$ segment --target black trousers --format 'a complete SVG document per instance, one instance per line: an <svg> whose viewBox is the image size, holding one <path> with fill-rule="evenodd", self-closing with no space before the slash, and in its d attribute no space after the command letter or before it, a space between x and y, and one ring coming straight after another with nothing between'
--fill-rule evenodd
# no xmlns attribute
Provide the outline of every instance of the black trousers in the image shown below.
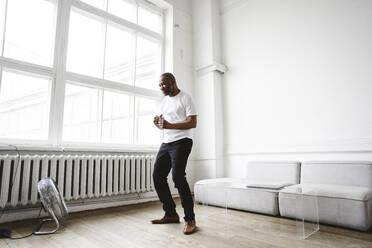
<svg viewBox="0 0 372 248"><path fill-rule="evenodd" d="M171 217L176 215L176 205L173 200L171 194L167 180L167 176L172 168L172 178L181 198L181 203L184 210L185 218L184 216L185 221L189 221L195 219L193 200L187 180L185 171L188 157L191 151L193 142L192 139L185 138L169 143L162 143L158 153L154 167L153 178L156 191L160 200L163 204L163 210L165 211L165 215Z"/></svg>

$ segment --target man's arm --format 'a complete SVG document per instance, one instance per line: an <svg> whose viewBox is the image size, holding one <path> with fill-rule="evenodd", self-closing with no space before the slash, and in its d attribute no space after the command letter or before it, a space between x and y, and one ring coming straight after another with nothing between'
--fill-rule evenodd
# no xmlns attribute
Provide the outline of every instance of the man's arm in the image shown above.
<svg viewBox="0 0 372 248"><path fill-rule="evenodd" d="M186 120L178 123L170 123L164 119L163 120L163 116L161 114L160 118L163 122L163 128L166 129L175 129L184 130L188 129L195 128L197 124L197 115L195 115L187 116Z"/></svg>

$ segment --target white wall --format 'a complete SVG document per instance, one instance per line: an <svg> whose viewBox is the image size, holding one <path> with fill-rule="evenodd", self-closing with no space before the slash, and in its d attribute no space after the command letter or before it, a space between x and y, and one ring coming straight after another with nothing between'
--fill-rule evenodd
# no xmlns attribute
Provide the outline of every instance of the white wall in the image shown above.
<svg viewBox="0 0 372 248"><path fill-rule="evenodd" d="M193 18L194 62L195 67L194 88L195 103L198 113L198 125L195 131L195 152L192 160L195 168L194 172L195 180L218 177L223 176L223 124L222 120L223 116L221 99L222 95L221 91L222 87L222 77L219 68L221 68L220 29L219 22L220 18L219 11L219 2L215 0L192 0Z"/></svg>
<svg viewBox="0 0 372 248"><path fill-rule="evenodd" d="M184 13L186 13L191 16L191 11L192 13L191 6L191 0L164 0L168 3L174 7L172 8L174 8ZM157 1L163 1L161 0L154 0Z"/></svg>
<svg viewBox="0 0 372 248"><path fill-rule="evenodd" d="M372 12L372 1L367 0L221 0L222 61L228 66L229 70L223 77L225 175L230 176L243 176L241 167L249 160L277 159L282 160L337 159L372 160Z"/></svg>

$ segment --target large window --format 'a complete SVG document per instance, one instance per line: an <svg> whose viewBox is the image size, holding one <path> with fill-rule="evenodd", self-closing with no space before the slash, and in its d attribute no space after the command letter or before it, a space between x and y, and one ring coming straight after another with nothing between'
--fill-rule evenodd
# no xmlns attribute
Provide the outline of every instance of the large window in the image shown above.
<svg viewBox="0 0 372 248"><path fill-rule="evenodd" d="M32 144L39 143L57 146L78 145L99 145L106 146L137 145L153 145L158 143L160 133L152 124L153 113L161 97L158 91L158 77L163 69L164 17L163 10L148 1L142 0L0 0L0 143L25 143Z"/></svg>
<svg viewBox="0 0 372 248"><path fill-rule="evenodd" d="M20 71L3 68L2 73L0 100L0 135L2 138L13 139L48 139L49 108L50 98L51 78L31 74Z"/></svg>

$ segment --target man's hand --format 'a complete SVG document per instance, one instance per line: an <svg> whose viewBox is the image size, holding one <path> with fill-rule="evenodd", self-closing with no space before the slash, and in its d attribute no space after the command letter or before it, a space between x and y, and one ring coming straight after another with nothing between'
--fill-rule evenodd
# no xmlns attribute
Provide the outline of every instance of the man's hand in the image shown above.
<svg viewBox="0 0 372 248"><path fill-rule="evenodd" d="M159 115L161 116L155 116L153 122L157 128L162 129L164 129L164 120L163 115Z"/></svg>
<svg viewBox="0 0 372 248"><path fill-rule="evenodd" d="M159 120L159 116L155 115L157 116L154 116L153 122L156 126L157 125Z"/></svg>
<svg viewBox="0 0 372 248"><path fill-rule="evenodd" d="M159 125L160 125L162 129L170 129L171 125L169 122L164 119L163 115L160 115L159 120Z"/></svg>
<svg viewBox="0 0 372 248"><path fill-rule="evenodd" d="M162 129L159 124L159 121L160 117L156 115L157 116L154 116L153 122L154 124L157 128Z"/></svg>

